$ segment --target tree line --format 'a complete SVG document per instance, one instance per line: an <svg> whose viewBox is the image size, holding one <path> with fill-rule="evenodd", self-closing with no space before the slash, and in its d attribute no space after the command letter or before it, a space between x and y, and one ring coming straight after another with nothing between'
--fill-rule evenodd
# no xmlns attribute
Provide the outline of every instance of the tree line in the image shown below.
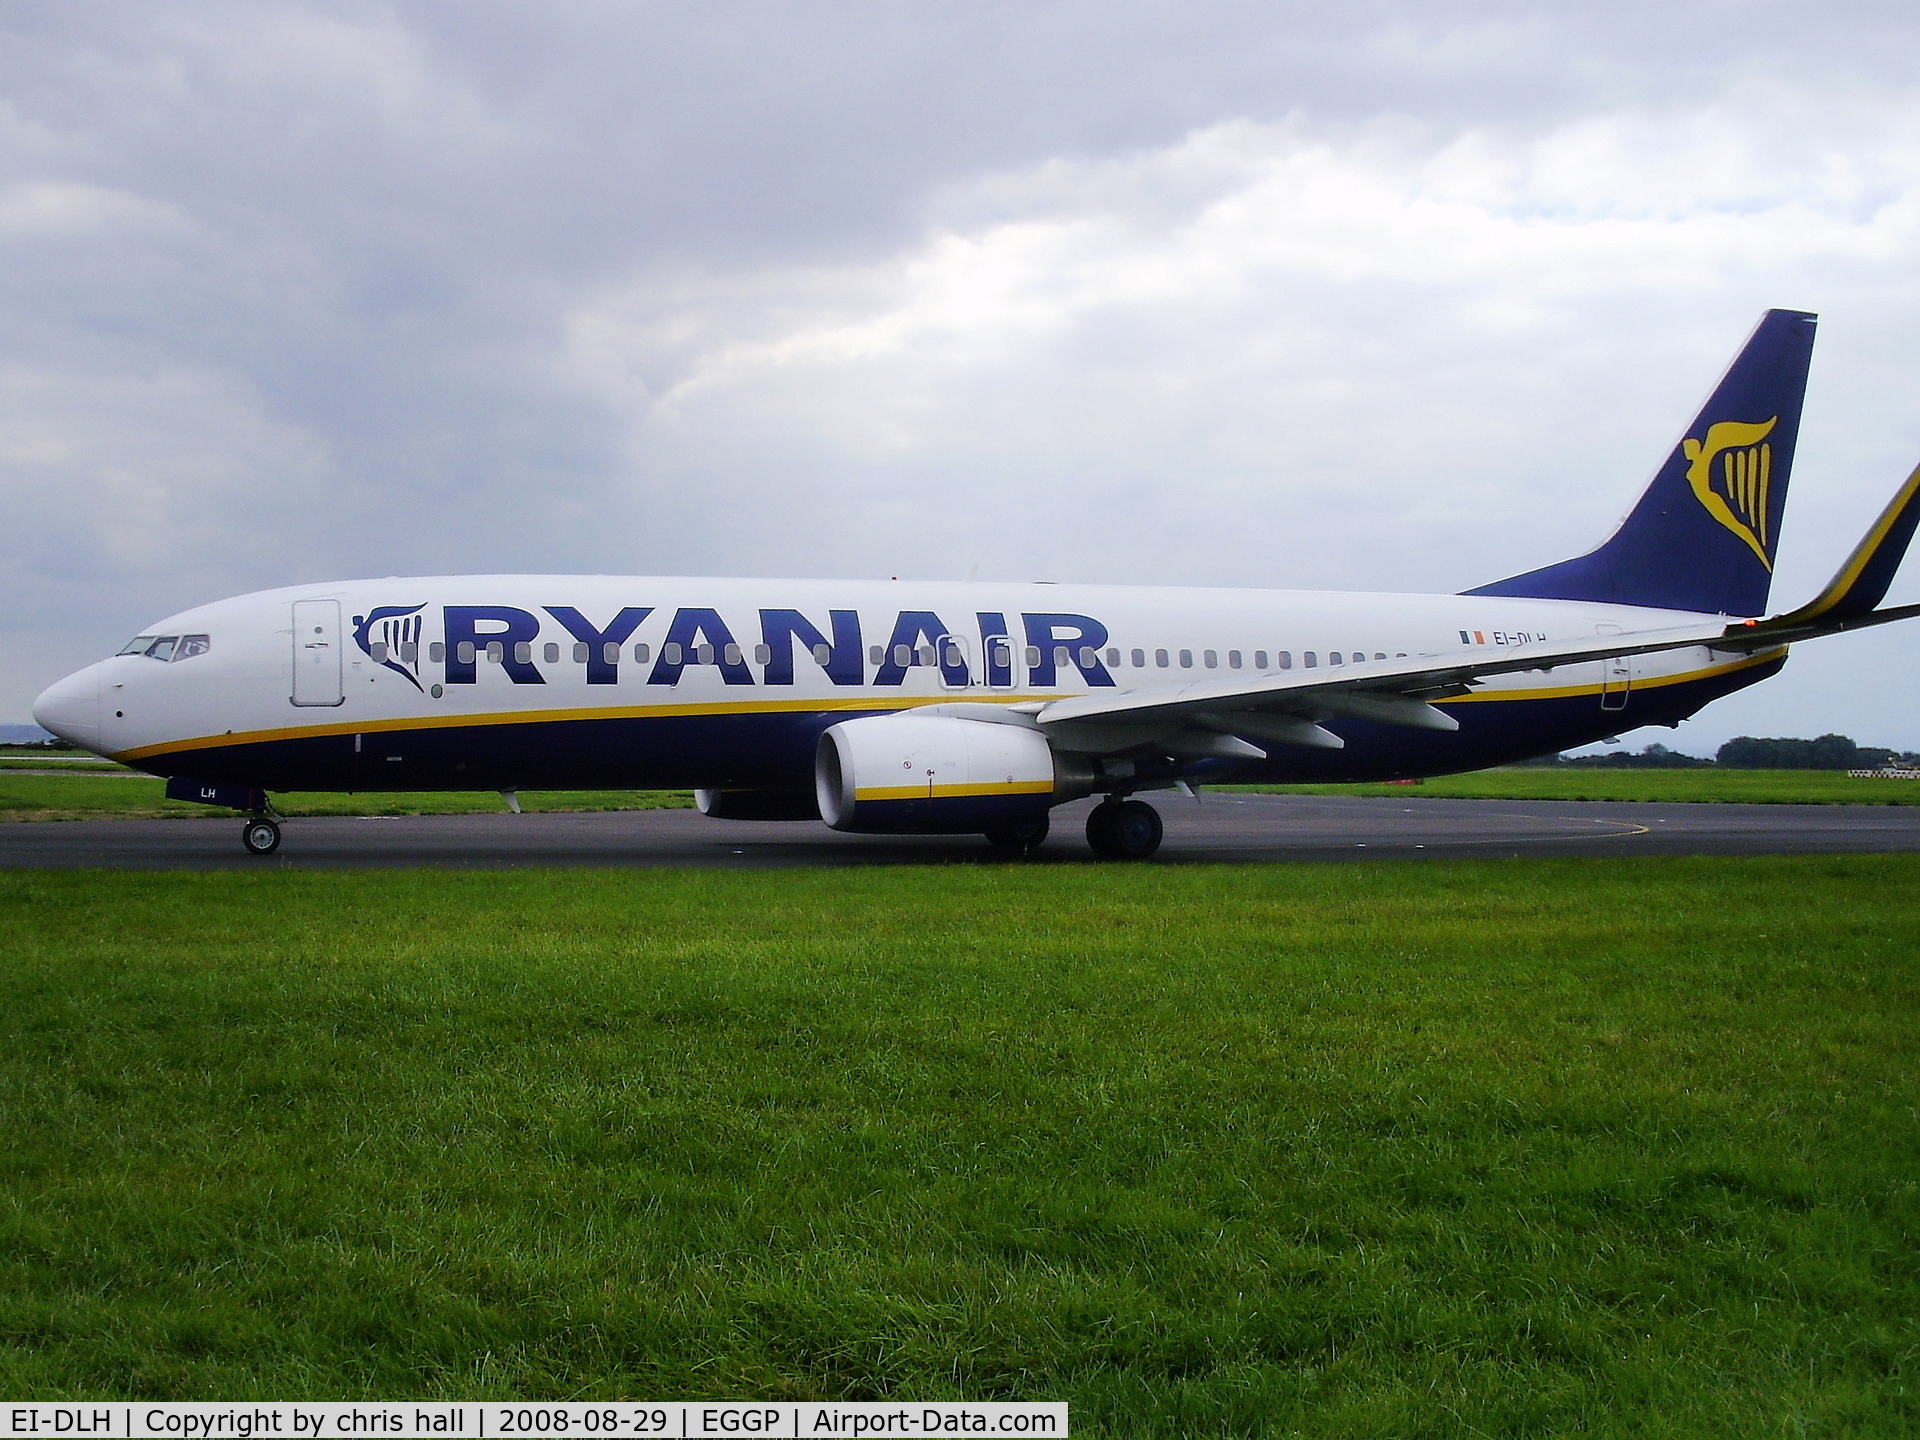
<svg viewBox="0 0 1920 1440"><path fill-rule="evenodd" d="M1860 746L1850 737L1834 733L1812 738L1738 736L1721 745L1711 759L1687 755L1655 742L1636 754L1623 749L1596 756L1550 755L1528 763L1542 767L1683 769L1704 768L1815 770L1834 771L1881 768L1891 764L1920 762L1920 757L1881 747Z"/></svg>

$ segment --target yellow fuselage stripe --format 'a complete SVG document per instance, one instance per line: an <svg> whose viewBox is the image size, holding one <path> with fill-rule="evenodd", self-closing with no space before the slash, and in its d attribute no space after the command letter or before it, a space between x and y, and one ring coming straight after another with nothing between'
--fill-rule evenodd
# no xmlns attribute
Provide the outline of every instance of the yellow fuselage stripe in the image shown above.
<svg viewBox="0 0 1920 1440"><path fill-rule="evenodd" d="M1601 694L1609 687L1587 684L1576 686L1531 688L1523 690L1485 691L1433 702L1442 707L1465 703L1500 702L1555 698L1568 698ZM1669 676L1634 677L1629 688L1635 691L1667 687L1733 672L1770 661L1786 653L1786 647L1782 646L1735 661Z"/></svg>
<svg viewBox="0 0 1920 1440"><path fill-rule="evenodd" d="M962 693L935 696L790 699L472 713L383 719L238 732L149 745L118 753L114 759L130 761L192 750L334 736L593 720L632 719L753 714L896 710L955 703L1011 704L1061 699L1059 695L1033 695L1004 692Z"/></svg>

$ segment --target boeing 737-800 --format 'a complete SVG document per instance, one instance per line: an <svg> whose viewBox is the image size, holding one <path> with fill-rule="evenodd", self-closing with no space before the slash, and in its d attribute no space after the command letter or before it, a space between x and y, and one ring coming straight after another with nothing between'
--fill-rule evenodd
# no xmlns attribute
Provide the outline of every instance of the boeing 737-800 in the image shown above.
<svg viewBox="0 0 1920 1440"><path fill-rule="evenodd" d="M1593 553L1453 596L1198 588L501 575L369 580L295 586L207 604L149 625L120 652L50 686L33 707L37 722L72 743L169 779L168 795L247 811L246 847L267 854L281 843L269 792L618 787L693 788L706 815L761 820L819 819L841 831L980 834L1012 850L1040 844L1053 806L1097 794L1086 837L1103 858L1143 858L1159 846L1160 819L1137 793L1209 781L1368 781L1465 771L1587 744L1630 727L1676 723L1716 698L1777 673L1790 643L1919 614L1920 605L1877 610L1920 517L1916 469L1824 593L1798 610L1764 620L1816 321L1810 313L1770 310L1620 528Z"/></svg>

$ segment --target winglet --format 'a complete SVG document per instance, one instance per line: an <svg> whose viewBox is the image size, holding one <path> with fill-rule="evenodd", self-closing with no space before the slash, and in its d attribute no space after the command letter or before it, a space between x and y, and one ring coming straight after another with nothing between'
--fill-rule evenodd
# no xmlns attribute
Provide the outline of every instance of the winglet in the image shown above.
<svg viewBox="0 0 1920 1440"><path fill-rule="evenodd" d="M1771 628L1815 622L1846 622L1870 614L1885 596L1920 521L1920 467L1916 467L1838 572L1820 594L1803 607L1763 623Z"/></svg>

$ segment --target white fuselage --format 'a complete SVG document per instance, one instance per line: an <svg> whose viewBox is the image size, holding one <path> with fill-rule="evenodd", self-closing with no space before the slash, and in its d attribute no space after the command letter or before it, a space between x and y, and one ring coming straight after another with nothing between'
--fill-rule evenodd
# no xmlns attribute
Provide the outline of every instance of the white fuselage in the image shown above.
<svg viewBox="0 0 1920 1440"><path fill-rule="evenodd" d="M288 587L199 606L146 627L145 636L206 638L177 659L123 653L55 684L35 707L40 723L87 748L166 775L217 774L282 789L482 788L513 784L769 785L804 766L820 727L834 718L964 700L1012 704L1311 668L1330 673L1363 660L1459 656L1697 622L1699 615L1569 601L1302 591L1020 584L496 575L372 580ZM1629 725L1674 718L1771 670L1744 656L1693 648L1497 677L1473 693L1439 703L1463 722L1457 737L1350 726L1345 756L1274 749L1262 777L1438 773L1583 743ZM1498 726L1470 723L1500 711Z"/></svg>

